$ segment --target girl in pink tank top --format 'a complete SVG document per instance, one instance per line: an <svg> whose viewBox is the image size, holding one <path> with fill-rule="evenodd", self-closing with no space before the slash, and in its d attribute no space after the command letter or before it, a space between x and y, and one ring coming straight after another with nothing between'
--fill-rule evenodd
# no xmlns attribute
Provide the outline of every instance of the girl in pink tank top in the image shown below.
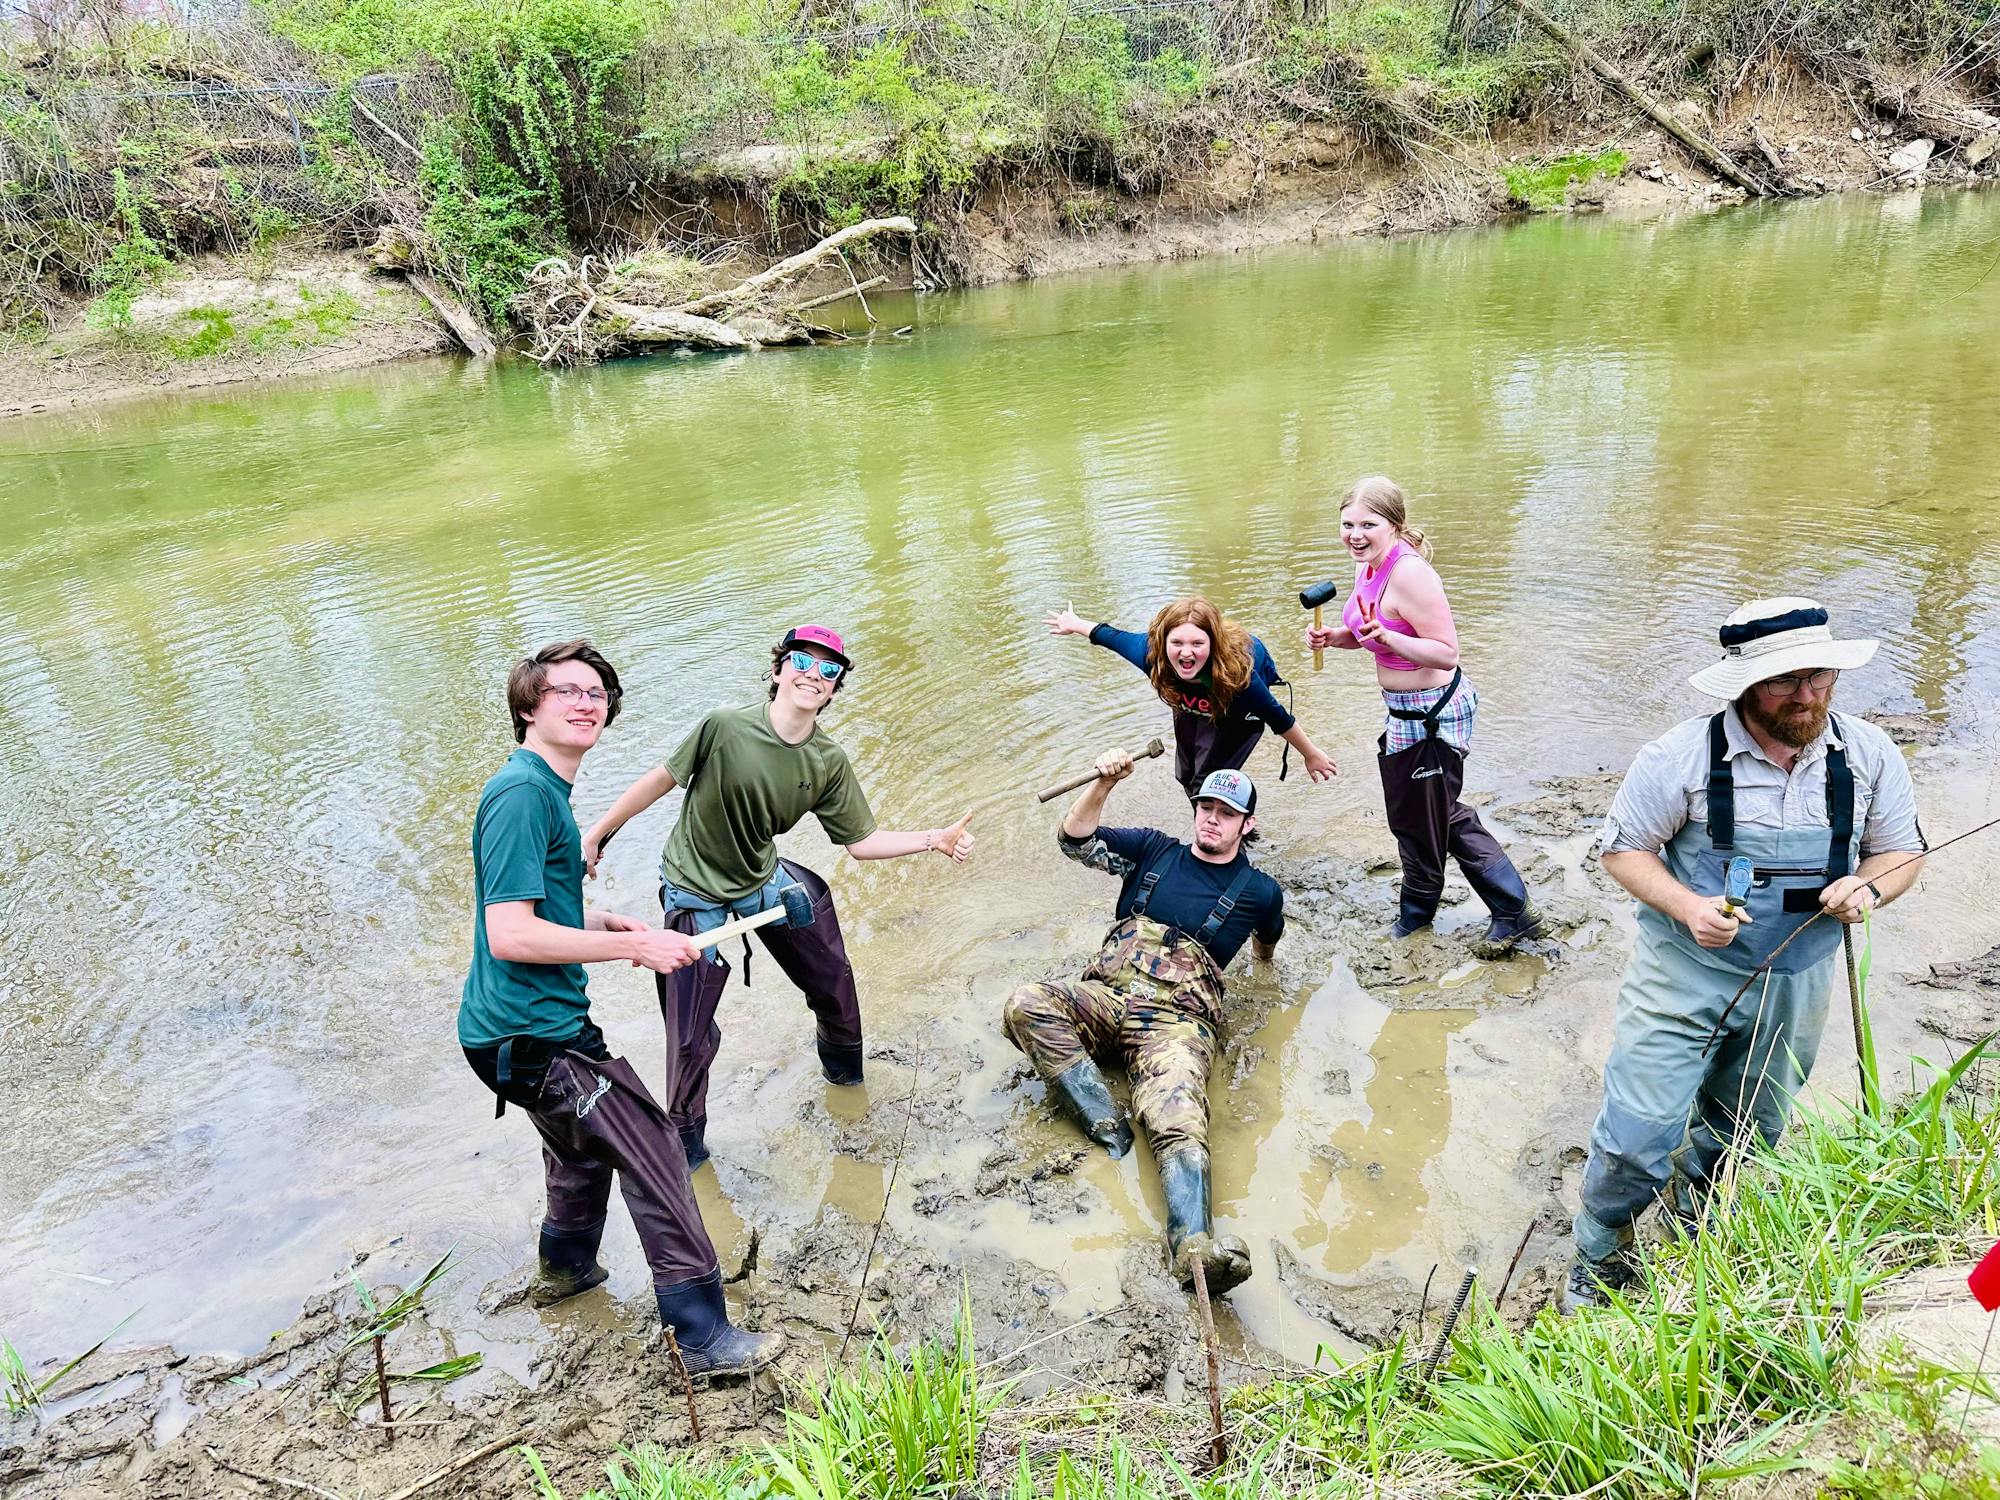
<svg viewBox="0 0 2000 1500"><path fill-rule="evenodd" d="M1364 563L1357 570L1355 586L1343 610L1342 620L1358 645L1372 653L1383 668L1399 671L1424 671L1425 664L1409 660L1384 641L1361 633L1368 623L1379 620L1383 629L1413 637L1418 635L1417 627L1404 620L1389 618L1381 614L1380 601L1395 565L1410 554L1400 537L1380 562L1372 566Z"/></svg>
<svg viewBox="0 0 2000 1500"><path fill-rule="evenodd" d="M1307 631L1312 648L1364 649L1373 655L1388 714L1377 747L1388 822L1397 840L1403 871L1393 936L1406 937L1430 926L1442 898L1447 859L1455 859L1492 918L1473 951L1483 957L1500 956L1518 941L1541 934L1543 924L1518 871L1476 812L1461 801L1464 766L1479 697L1460 671L1456 628L1421 532L1409 526L1404 492L1385 476L1371 476L1356 483L1342 502L1342 538L1357 562L1355 582L1338 627ZM1401 619L1384 614L1384 601L1400 566L1404 576L1396 597Z"/></svg>

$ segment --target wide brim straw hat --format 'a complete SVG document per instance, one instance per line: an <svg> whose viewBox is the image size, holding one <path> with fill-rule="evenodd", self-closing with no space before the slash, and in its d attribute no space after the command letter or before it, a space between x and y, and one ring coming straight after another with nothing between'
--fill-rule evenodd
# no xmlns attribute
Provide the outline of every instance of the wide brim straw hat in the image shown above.
<svg viewBox="0 0 2000 1500"><path fill-rule="evenodd" d="M1811 598L1781 597L1752 601L1731 614L1718 633L1725 657L1689 677L1688 682L1702 693L1732 701L1753 684L1782 674L1826 668L1848 671L1870 661L1880 643L1874 639L1835 640L1831 634L1826 610Z"/></svg>

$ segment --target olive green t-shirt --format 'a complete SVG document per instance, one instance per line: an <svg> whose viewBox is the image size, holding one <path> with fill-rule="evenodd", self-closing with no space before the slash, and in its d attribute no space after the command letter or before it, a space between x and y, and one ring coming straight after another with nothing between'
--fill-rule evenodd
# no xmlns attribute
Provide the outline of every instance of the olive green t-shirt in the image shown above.
<svg viewBox="0 0 2000 1500"><path fill-rule="evenodd" d="M788 744L771 729L766 703L710 712L668 757L664 766L687 791L679 817L668 839L662 861L663 875L674 885L718 901L733 901L754 893L772 878L779 858L773 840L813 813L833 843L849 845L874 832L876 821L843 750L816 727L800 745Z"/></svg>
<svg viewBox="0 0 2000 1500"><path fill-rule="evenodd" d="M528 900L540 919L579 930L585 927L581 838L570 804L571 786L536 753L518 748L484 787L475 819L472 846L475 876L473 954L458 1013L458 1034L461 1046L492 1046L510 1036L523 1035L566 1041L576 1036L588 1018L585 970L582 964L536 964L495 959L487 945L485 909L492 904Z"/></svg>

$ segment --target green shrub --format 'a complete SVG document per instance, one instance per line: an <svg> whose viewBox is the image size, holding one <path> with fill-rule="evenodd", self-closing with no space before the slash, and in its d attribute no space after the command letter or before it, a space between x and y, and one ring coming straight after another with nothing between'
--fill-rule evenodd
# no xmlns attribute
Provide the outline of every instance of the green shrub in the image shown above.
<svg viewBox="0 0 2000 1500"><path fill-rule="evenodd" d="M1592 153L1571 153L1555 157L1509 164L1504 172L1510 202L1536 212L1563 207L1567 199L1567 187L1572 182L1586 182L1599 177L1616 178L1626 170L1630 159L1625 151L1615 147Z"/></svg>

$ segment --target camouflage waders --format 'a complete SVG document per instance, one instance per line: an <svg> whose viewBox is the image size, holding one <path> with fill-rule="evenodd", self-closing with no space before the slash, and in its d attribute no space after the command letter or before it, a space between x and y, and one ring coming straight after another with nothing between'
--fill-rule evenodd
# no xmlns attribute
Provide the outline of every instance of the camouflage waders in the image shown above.
<svg viewBox="0 0 2000 1500"><path fill-rule="evenodd" d="M1220 969L1193 937L1146 917L1130 916L1115 924L1080 981L1042 981L1017 988L1006 1004L1003 1029L1044 1080L1052 1082L1084 1056L1122 1065L1129 1072L1133 1109L1160 1160L1188 1150L1206 1151L1208 1116L1206 1084L1217 1046L1224 986Z"/></svg>

